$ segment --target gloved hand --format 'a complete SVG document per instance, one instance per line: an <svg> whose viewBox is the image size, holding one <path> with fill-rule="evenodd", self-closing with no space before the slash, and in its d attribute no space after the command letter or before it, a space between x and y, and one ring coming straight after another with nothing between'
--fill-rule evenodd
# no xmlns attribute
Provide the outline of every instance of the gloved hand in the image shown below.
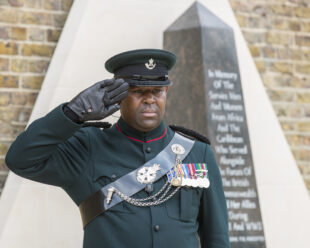
<svg viewBox="0 0 310 248"><path fill-rule="evenodd" d="M104 118L119 110L120 107L119 104L123 99L127 97L128 93L129 84L122 79L116 79L112 78L114 79L109 79L98 82L83 91L70 101L67 105L79 118L79 121L83 122L91 120L99 120Z"/></svg>

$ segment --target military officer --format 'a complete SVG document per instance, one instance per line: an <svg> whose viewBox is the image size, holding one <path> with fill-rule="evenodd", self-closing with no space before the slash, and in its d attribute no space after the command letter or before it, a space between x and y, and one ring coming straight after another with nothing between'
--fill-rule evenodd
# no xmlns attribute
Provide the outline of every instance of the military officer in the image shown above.
<svg viewBox="0 0 310 248"><path fill-rule="evenodd" d="M83 221L84 233L83 247L88 248L134 247L138 248L157 247L164 248L168 247L189 248L198 247L219 248L230 247L229 241L226 204L219 169L207 139L193 132L180 128L164 125L163 120L169 83L168 72L173 66L176 60L175 55L169 51L154 49L143 49L121 53L109 59L106 63L106 69L114 74L114 78L96 83L82 92L69 102L61 104L45 116L33 122L24 132L20 134L11 146L6 157L7 166L15 173L23 177L40 182L61 187L79 207ZM103 129L87 123L94 120L100 120L112 114L120 108L121 117L112 127Z"/></svg>

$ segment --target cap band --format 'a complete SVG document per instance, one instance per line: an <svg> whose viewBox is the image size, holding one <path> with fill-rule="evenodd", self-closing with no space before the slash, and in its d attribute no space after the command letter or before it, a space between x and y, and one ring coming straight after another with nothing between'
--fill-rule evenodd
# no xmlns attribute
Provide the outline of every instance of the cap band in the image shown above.
<svg viewBox="0 0 310 248"><path fill-rule="evenodd" d="M147 80L154 81L167 81L168 79L168 75L161 76L145 75L136 75L126 76L116 75L118 76L114 76L114 78L133 79L133 80L142 81L149 81Z"/></svg>
<svg viewBox="0 0 310 248"><path fill-rule="evenodd" d="M150 70L143 64L135 64L133 65L129 65L119 68L118 69L114 71L114 73L116 76L123 75L151 75L158 76L167 75L168 73L167 67L164 65L160 64L156 64L155 68Z"/></svg>

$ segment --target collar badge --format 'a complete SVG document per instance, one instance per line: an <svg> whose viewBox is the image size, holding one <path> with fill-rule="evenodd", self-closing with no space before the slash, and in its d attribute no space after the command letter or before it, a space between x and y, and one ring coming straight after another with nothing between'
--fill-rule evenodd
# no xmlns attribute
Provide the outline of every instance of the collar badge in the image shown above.
<svg viewBox="0 0 310 248"><path fill-rule="evenodd" d="M150 58L148 63L145 63L146 68L150 70L154 69L156 67L156 63L153 62L155 61L151 58Z"/></svg>

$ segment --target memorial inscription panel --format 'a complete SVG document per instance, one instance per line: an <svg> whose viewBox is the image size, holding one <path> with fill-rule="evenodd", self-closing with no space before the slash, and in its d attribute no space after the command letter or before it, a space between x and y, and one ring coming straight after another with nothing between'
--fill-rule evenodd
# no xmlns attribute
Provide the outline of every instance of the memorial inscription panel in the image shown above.
<svg viewBox="0 0 310 248"><path fill-rule="evenodd" d="M228 210L230 237L233 248L235 242L239 243L236 247L254 247L252 246L240 246L240 243L256 243L264 242L263 227L260 214L255 178L248 133L242 93L238 71L223 71L223 68L217 69L207 69L206 83L208 81L207 91L208 119L210 120L209 127L213 133L212 143L217 160L219 164L227 203Z"/></svg>
<svg viewBox="0 0 310 248"><path fill-rule="evenodd" d="M236 248L266 247L257 191L245 110L233 30L200 4L196 2L176 21L164 33L164 48L173 51L178 57L178 61L174 70L169 74L174 84L167 101L166 121L195 129L204 134L210 139L221 173L228 210L231 247ZM191 111L182 111L186 105Z"/></svg>

